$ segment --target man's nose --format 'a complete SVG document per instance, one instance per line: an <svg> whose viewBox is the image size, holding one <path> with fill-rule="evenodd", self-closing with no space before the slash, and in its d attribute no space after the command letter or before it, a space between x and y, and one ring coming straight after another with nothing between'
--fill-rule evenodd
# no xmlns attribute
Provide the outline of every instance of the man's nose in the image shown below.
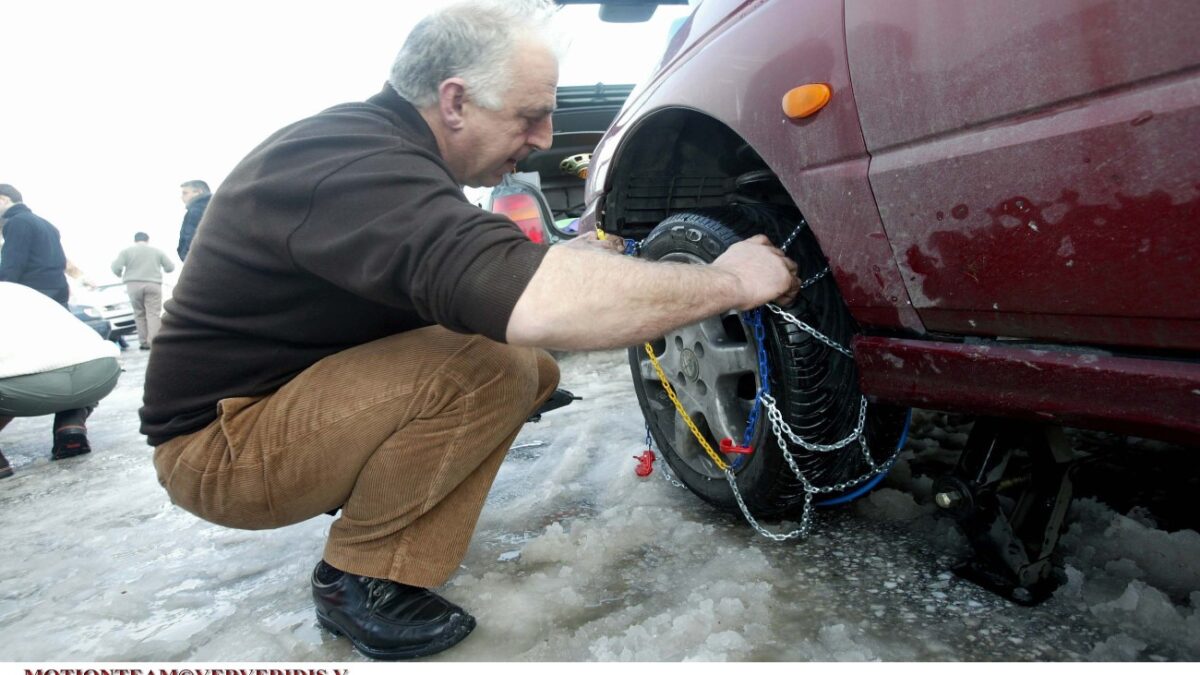
<svg viewBox="0 0 1200 675"><path fill-rule="evenodd" d="M551 147L553 140L553 134L552 117L548 115L531 130L528 139L528 144L539 150L546 150Z"/></svg>

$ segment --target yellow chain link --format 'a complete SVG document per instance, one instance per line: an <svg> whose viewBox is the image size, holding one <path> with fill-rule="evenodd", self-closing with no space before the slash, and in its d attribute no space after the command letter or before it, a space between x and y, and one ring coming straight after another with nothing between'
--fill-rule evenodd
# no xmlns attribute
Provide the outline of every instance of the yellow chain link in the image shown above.
<svg viewBox="0 0 1200 675"><path fill-rule="evenodd" d="M720 456L712 448L682 406L657 359L651 344L647 342L644 347L659 377L665 391L680 415L704 450L721 471L726 471L728 466Z"/></svg>

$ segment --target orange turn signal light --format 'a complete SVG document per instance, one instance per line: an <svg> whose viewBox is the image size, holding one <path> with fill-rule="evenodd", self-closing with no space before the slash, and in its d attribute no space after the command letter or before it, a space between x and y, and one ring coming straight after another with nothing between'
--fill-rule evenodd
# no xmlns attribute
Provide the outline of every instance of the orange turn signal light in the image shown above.
<svg viewBox="0 0 1200 675"><path fill-rule="evenodd" d="M831 89L827 84L807 84L792 89L785 94L782 100L782 107L785 114L790 118L796 119L811 116L824 107L829 101L831 97Z"/></svg>

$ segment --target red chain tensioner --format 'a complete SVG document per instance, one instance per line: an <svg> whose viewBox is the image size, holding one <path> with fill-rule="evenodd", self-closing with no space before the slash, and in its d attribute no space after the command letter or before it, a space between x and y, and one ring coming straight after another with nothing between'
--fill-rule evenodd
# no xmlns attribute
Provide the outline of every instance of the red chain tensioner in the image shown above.
<svg viewBox="0 0 1200 675"><path fill-rule="evenodd" d="M656 459L655 453L648 449L640 455L632 456L639 462L635 469L635 474L640 477L647 477L653 472L653 463Z"/></svg>
<svg viewBox="0 0 1200 675"><path fill-rule="evenodd" d="M736 445L733 439L728 437L720 440L719 444L720 452L724 453L741 454L747 455L752 454L753 450L750 446Z"/></svg>

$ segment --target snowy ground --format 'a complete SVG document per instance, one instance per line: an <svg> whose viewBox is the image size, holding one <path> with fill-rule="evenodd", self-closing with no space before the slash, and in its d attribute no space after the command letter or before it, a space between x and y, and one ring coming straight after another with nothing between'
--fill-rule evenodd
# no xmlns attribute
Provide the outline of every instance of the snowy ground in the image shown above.
<svg viewBox="0 0 1200 675"><path fill-rule="evenodd" d="M1171 446L1084 433L1078 444L1120 443L1136 466L1174 466L1178 490L1152 480L1144 500L1131 494L1128 479L1116 480L1112 498L1076 500L1060 547L1070 580L1048 603L1032 609L1009 604L946 571L966 553L965 540L930 504L928 467L944 468L965 441L968 427L943 414L918 412L904 458L881 489L855 505L819 514L816 535L806 542L777 544L757 536L737 518L717 512L655 475L639 480L632 471L644 432L622 351L563 356L563 385L587 398L524 428L497 479L466 561L442 592L474 613L480 625L464 643L432 660L566 661L583 660L1199 660L1200 647L1200 542L1195 523L1196 457ZM0 526L7 551L0 594L0 652L5 660L172 661L361 661L349 644L318 629L307 583L331 519L324 517L281 530L251 533L212 526L170 505L157 483L136 419L147 356L127 351L122 382L90 419L91 456L50 463L50 418L17 420L0 434L0 445L18 473L0 482Z"/></svg>

